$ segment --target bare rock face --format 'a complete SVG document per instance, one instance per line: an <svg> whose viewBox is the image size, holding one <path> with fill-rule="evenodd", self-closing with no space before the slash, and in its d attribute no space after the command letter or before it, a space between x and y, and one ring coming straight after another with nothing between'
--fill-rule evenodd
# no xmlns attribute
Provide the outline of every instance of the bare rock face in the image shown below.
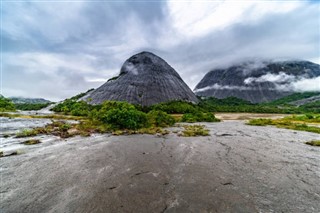
<svg viewBox="0 0 320 213"><path fill-rule="evenodd" d="M176 71L167 63L159 57L149 52L142 52L127 59L121 68L119 76L113 78L86 96L82 99L92 104L99 104L107 100L122 101L126 101L133 104L138 104L144 106L148 106L159 103L174 100L182 100L195 103L199 101L190 88L184 82Z"/></svg>
<svg viewBox="0 0 320 213"><path fill-rule="evenodd" d="M231 96L247 100L253 103L256 103L272 101L278 99L296 92L313 91L320 91L320 65L306 61L292 61L272 62L264 61L256 62L250 61L224 69L216 69L209 72L205 75L203 79L199 82L194 91L196 95L206 97L226 98Z"/></svg>

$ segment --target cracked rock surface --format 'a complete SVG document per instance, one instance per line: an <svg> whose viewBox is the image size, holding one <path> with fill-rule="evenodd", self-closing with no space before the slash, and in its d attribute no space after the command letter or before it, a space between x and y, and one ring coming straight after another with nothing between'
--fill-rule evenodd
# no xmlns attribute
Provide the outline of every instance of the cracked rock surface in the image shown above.
<svg viewBox="0 0 320 213"><path fill-rule="evenodd" d="M42 143L33 148L27 147L24 154L1 158L1 193L0 212L167 212L320 212L320 190L319 186L320 170L320 148L304 145L305 141L319 138L319 134L267 127L246 126L242 121L226 121L219 123L205 123L211 135L206 137L179 137L172 133L163 137L148 135L136 135L124 136L96 135L86 138L78 137L47 143Z"/></svg>

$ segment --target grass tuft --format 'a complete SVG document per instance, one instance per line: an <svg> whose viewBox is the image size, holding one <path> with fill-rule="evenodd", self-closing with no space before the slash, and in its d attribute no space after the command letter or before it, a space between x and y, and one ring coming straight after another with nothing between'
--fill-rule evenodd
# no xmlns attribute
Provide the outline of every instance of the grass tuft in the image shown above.
<svg viewBox="0 0 320 213"><path fill-rule="evenodd" d="M249 125L260 126L272 125L281 128L296 130L303 131L311 132L320 134L320 128L316 126L310 125L306 125L310 123L312 124L320 122L319 121L319 115L310 115L306 114L308 115L289 116L284 118L271 120L273 119L261 119L263 118L258 119L254 119L248 120L250 121L245 124Z"/></svg>
<svg viewBox="0 0 320 213"><path fill-rule="evenodd" d="M23 144L28 145L33 145L41 143L40 140L36 139L29 139L31 140L24 141Z"/></svg>
<svg viewBox="0 0 320 213"><path fill-rule="evenodd" d="M180 136L187 137L204 136L208 136L209 134L209 130L204 127L206 126L202 125L183 125L184 129L181 134L178 135Z"/></svg>
<svg viewBox="0 0 320 213"><path fill-rule="evenodd" d="M16 138L20 138L27 137L36 136L38 133L39 132L35 129L25 129L21 131L16 134Z"/></svg>
<svg viewBox="0 0 320 213"><path fill-rule="evenodd" d="M320 140L311 140L313 141L309 141L305 143L305 144L313 146L320 146Z"/></svg>

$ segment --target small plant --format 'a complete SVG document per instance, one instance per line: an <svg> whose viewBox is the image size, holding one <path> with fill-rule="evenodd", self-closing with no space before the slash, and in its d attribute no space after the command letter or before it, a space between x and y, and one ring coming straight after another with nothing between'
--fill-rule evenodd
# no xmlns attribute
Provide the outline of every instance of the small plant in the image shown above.
<svg viewBox="0 0 320 213"><path fill-rule="evenodd" d="M314 140L306 142L307 145L316 146L320 146L320 140Z"/></svg>
<svg viewBox="0 0 320 213"><path fill-rule="evenodd" d="M38 132L36 129L26 129L22 130L23 131L17 133L16 138L28 137L35 136L39 133Z"/></svg>
<svg viewBox="0 0 320 213"><path fill-rule="evenodd" d="M31 140L24 141L23 144L28 145L33 145L41 143L40 140L36 139L29 139Z"/></svg>
<svg viewBox="0 0 320 213"><path fill-rule="evenodd" d="M178 136L188 137L203 136L208 136L209 134L209 130L204 127L206 126L202 125L185 125L181 135Z"/></svg>
<svg viewBox="0 0 320 213"><path fill-rule="evenodd" d="M0 151L0 157L3 157L4 155L3 151Z"/></svg>

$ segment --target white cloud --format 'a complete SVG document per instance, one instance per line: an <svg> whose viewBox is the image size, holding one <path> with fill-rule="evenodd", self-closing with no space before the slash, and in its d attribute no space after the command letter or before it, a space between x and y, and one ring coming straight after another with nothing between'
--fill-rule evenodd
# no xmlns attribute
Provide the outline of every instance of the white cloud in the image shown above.
<svg viewBox="0 0 320 213"><path fill-rule="evenodd" d="M320 90L320 75L319 77L306 79L308 78L306 78L300 79L296 81L281 85L276 85L276 88L279 90L287 91L304 92L319 92Z"/></svg>
<svg viewBox="0 0 320 213"><path fill-rule="evenodd" d="M278 13L287 13L297 8L303 4L297 1L284 1L280 2L270 1L217 1L190 1L186 2L182 1L168 1L169 18L173 28L186 38L190 38L203 36L213 31L220 30L234 24L243 22L250 23L250 22L255 23L260 19L266 15L270 15Z"/></svg>
<svg viewBox="0 0 320 213"><path fill-rule="evenodd" d="M218 90L253 90L257 88L249 87L242 86L226 85L222 85L215 83L214 85L205 87L204 88L196 89L195 88L194 92L201 92L213 89Z"/></svg>
<svg viewBox="0 0 320 213"><path fill-rule="evenodd" d="M258 83L264 82L281 83L293 81L297 78L293 75L289 75L283 72L281 72L278 74L268 73L259 77L250 77L245 79L244 82L246 84L251 84L255 82L260 82Z"/></svg>
<svg viewBox="0 0 320 213"><path fill-rule="evenodd" d="M24 71L31 73L39 72L49 74L56 74L57 70L61 69L68 70L71 72L84 73L93 73L98 71L92 65L96 57L90 55L82 54L63 54L40 52L23 52L25 53L16 54L8 53L3 55L5 64L10 65L20 66L24 67ZM6 70L3 71L6 72Z"/></svg>
<svg viewBox="0 0 320 213"><path fill-rule="evenodd" d="M261 58L274 58L285 57L303 59L310 59L315 62L319 62L319 5L300 1L208 1L170 1L160 4L153 2L117 2L113 3L76 1L62 2L3 2L3 25L1 30L3 34L4 57L3 62L4 72L15 72L15 74L4 73L5 88L13 93L19 91L46 97L65 97L103 83L103 79L118 75L123 62L132 55L144 50L153 52L166 60L172 67L176 69L190 87L194 87L208 71L223 66L227 66L252 57ZM32 76L45 83L40 83L30 78L24 82L19 78L26 78ZM264 64L252 64L253 68ZM54 91L58 88L62 88L60 92ZM249 68L243 72L251 72Z"/></svg>

